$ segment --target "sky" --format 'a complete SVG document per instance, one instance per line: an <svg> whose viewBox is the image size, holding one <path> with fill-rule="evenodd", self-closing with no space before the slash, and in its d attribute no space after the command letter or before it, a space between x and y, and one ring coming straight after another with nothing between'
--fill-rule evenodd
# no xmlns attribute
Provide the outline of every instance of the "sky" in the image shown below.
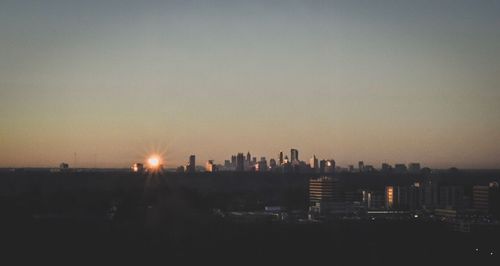
<svg viewBox="0 0 500 266"><path fill-rule="evenodd" d="M249 151L257 157L276 158L278 152L298 148L300 159L308 161L311 156L335 159L338 165L346 166L362 160L367 164L419 162L432 168L500 168L500 1L462 0L382 1L209 1L50 1L17 1L1 0L0 5L0 167L57 166L63 161L78 167L125 167L144 160L150 153L161 152L168 168L187 163L189 154L196 154L200 165L210 158L221 164L233 154Z"/></svg>

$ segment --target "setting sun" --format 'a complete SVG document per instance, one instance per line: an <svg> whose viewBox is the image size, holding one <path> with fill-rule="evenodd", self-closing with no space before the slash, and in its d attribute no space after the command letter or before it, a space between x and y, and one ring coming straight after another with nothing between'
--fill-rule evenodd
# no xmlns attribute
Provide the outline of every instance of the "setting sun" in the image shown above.
<svg viewBox="0 0 500 266"><path fill-rule="evenodd" d="M160 159L156 156L152 156L148 158L148 163L151 168L157 168L160 164Z"/></svg>

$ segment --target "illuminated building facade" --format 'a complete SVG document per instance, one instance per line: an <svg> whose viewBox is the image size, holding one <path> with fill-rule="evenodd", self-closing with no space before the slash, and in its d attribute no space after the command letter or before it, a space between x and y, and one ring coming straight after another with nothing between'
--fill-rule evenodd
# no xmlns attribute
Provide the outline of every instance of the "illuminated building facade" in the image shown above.
<svg viewBox="0 0 500 266"><path fill-rule="evenodd" d="M342 188L340 182L337 178L329 177L322 177L318 178L311 178L309 181L309 204L311 212L317 214L325 214L335 209L338 204L343 202Z"/></svg>

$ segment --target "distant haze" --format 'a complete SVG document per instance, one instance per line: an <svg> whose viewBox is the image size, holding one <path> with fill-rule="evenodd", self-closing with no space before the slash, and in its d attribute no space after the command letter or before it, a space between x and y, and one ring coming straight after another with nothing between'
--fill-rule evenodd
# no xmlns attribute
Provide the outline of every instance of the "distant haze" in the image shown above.
<svg viewBox="0 0 500 266"><path fill-rule="evenodd" d="M419 162L429 167L500 168L500 1L462 0L382 1L41 1L4 1L0 2L0 167L23 166L56 166L62 161L81 167L122 167L143 159L155 150L164 152L167 168L185 164L190 154L196 154L200 166L209 158L221 163L233 154L250 151L254 157L276 158L280 150L288 154L291 148L298 148L300 159L308 161L313 154L320 158L334 158L339 165L355 164L360 160L378 167L381 162Z"/></svg>

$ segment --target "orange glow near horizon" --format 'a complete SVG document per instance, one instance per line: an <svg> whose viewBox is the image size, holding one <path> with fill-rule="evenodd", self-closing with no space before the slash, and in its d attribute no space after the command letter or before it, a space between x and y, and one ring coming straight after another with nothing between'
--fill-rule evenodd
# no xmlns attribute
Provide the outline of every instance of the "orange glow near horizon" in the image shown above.
<svg viewBox="0 0 500 266"><path fill-rule="evenodd" d="M158 168L160 166L161 162L160 157L156 155L153 155L149 157L147 161L149 166L151 167L149 168Z"/></svg>

